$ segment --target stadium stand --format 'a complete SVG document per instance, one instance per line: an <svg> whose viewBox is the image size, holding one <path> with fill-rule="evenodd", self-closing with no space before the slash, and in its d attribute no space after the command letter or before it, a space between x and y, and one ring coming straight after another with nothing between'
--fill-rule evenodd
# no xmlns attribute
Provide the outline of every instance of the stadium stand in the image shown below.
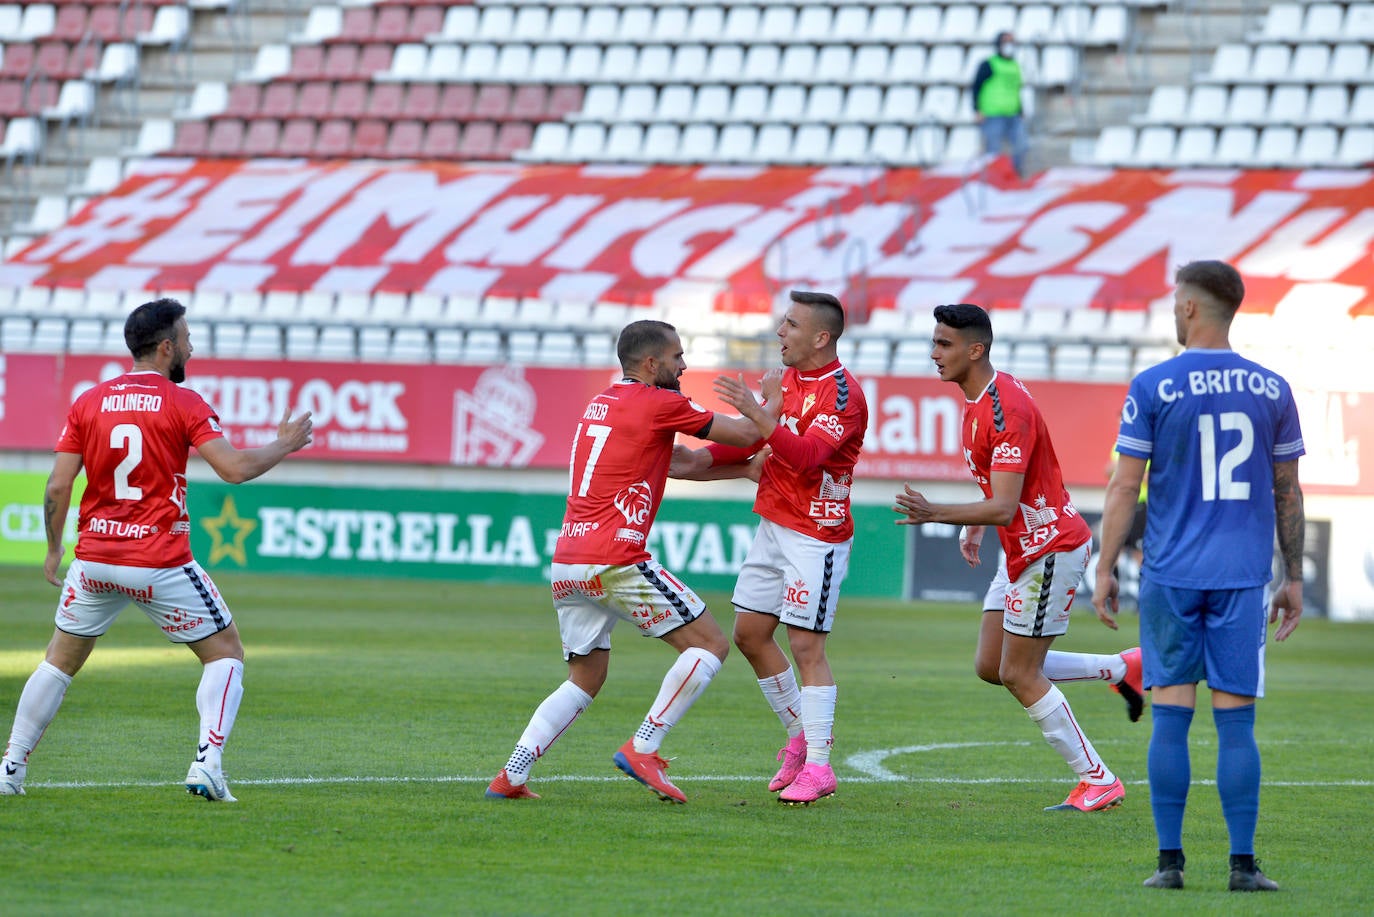
<svg viewBox="0 0 1374 917"><path fill-rule="evenodd" d="M541 164L906 166L985 169L967 85L993 36L1004 29L1017 34L1037 164L1161 168L1185 166L1348 167L1374 163L1374 2L1167 5L1153 0L991 3L778 2L563 0L446 4L405 0L331 4L92 0L0 5L0 150L5 158L1 228L7 257L75 214L87 198L109 192L142 157L446 160ZM456 293L353 294L219 291L185 291L212 321L213 354L424 361L512 359L550 364L608 360L614 333L630 313L589 293L558 304L535 297L485 301ZM1112 311L1032 309L1006 332L1013 369L1078 379L1121 379L1171 335L1149 320L1149 303L1132 303ZM92 289L79 298L22 287L0 291L6 351L49 348L118 353L123 345L110 327L130 300ZM904 314L879 308L849 344L858 370L929 373L923 329L883 324ZM702 353L739 358L726 339L767 339L768 316L680 315Z"/></svg>

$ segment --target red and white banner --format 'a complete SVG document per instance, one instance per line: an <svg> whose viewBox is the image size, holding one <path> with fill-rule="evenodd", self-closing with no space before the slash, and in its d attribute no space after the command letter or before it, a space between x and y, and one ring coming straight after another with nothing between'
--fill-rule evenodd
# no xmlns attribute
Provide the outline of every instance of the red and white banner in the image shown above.
<svg viewBox="0 0 1374 917"><path fill-rule="evenodd" d="M249 448L272 440L284 411L314 413L315 443L302 457L319 460L550 469L567 467L568 444L587 400L612 378L607 370L466 366L240 361L194 358L186 382L214 405L233 444ZM870 421L858 474L873 478L970 481L958 437L963 398L956 386L931 378L880 376L860 379L869 403ZM46 451L52 449L72 398L97 381L127 371L128 361L95 356L9 355L0 358L0 450ZM1374 493L1374 450L1359 451L1360 441L1374 442L1374 414L1367 393L1299 393L1308 453L1302 464L1304 484L1331 493ZM1056 448L1069 486L1102 486L1116 433L1125 386L1041 381L1029 384L1053 432ZM683 376L683 390L707 406L726 411L711 391L713 371L695 370Z"/></svg>
<svg viewBox="0 0 1374 917"><path fill-rule="evenodd" d="M993 309L1033 306L1140 308L1170 293L1173 269L1190 259L1215 258L1234 262L1248 281L1247 310L1268 312L1289 297L1295 306L1315 300L1353 314L1374 313L1374 174L1369 171L1118 171L1096 168L1054 169L1023 185L994 170L980 179L954 169L535 166L341 162L152 160L139 163L124 184L0 267L0 287L34 284L123 289L426 291L457 295L536 296L555 301L689 304L729 311L769 311L778 291L799 285L839 292L857 316L875 308L926 309L939 302L972 301Z"/></svg>

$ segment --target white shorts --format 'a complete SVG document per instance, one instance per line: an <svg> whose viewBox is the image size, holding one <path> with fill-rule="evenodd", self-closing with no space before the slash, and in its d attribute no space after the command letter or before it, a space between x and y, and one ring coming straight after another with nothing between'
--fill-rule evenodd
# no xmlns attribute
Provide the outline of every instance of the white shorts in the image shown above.
<svg viewBox="0 0 1374 917"><path fill-rule="evenodd" d="M83 637L97 637L105 633L128 603L133 602L175 643L195 643L225 629L234 621L230 611L209 576L194 560L183 566L167 568L149 568L88 562L77 558L69 565L55 617L55 624L61 631Z"/></svg>
<svg viewBox="0 0 1374 917"><path fill-rule="evenodd" d="M551 584L554 606L558 616L564 659L586 655L595 649L611 649L610 633L619 619L624 619L637 626L643 636L660 637L694 620L707 610L704 602L690 589L652 558L635 565L569 564L557 563L551 564Z"/></svg>
<svg viewBox="0 0 1374 917"><path fill-rule="evenodd" d="M816 632L830 633L839 597L839 588L846 575L853 539L838 543L825 542L763 519L739 574L732 601L738 611L768 614L779 618L782 623Z"/></svg>
<svg viewBox="0 0 1374 917"><path fill-rule="evenodd" d="M1091 542L1086 542L1077 548L1062 552L1050 552L1033 561L1014 582L1010 582L1004 555L1000 560L998 570L984 599L983 610L1002 609L1004 632L1034 637L1063 635L1067 632L1071 607L1087 566L1091 551Z"/></svg>

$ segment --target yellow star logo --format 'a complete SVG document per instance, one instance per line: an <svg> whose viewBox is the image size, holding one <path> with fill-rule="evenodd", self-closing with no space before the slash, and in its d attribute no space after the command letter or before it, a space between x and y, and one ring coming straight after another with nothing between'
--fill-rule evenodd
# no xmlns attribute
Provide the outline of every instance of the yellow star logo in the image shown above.
<svg viewBox="0 0 1374 917"><path fill-rule="evenodd" d="M247 567L247 558L244 541L255 530L258 524L255 520L240 517L232 497L226 495L219 516L207 518L202 521L202 525L212 538L212 546L208 564L213 566L225 557L233 559L241 566Z"/></svg>

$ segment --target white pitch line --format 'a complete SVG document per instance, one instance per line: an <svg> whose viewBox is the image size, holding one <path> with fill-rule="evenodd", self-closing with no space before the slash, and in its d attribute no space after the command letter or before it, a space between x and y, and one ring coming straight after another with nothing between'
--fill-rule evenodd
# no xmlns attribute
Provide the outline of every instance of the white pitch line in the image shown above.
<svg viewBox="0 0 1374 917"><path fill-rule="evenodd" d="M250 778L238 779L228 775L231 786L320 786L386 784L486 784L491 776L353 776ZM841 784L855 785L903 783L957 786L1001 785L1037 785L1058 784L1064 781L1051 778L1030 778L998 777L980 778L895 776L890 778L840 776ZM155 788L185 785L160 781L96 781L50 782L26 781L27 788L69 789ZM536 775L531 779L534 786L550 783L612 783L627 780L624 775ZM1374 780L1352 780L1325 781L1264 781L1264 787L1305 788L1374 787ZM744 775L683 775L678 778L686 785L696 782L727 783L756 783L765 778L764 774ZM1191 784L1205 786L1215 785L1214 779L1195 779ZM1123 781L1126 785L1147 786L1148 780Z"/></svg>

